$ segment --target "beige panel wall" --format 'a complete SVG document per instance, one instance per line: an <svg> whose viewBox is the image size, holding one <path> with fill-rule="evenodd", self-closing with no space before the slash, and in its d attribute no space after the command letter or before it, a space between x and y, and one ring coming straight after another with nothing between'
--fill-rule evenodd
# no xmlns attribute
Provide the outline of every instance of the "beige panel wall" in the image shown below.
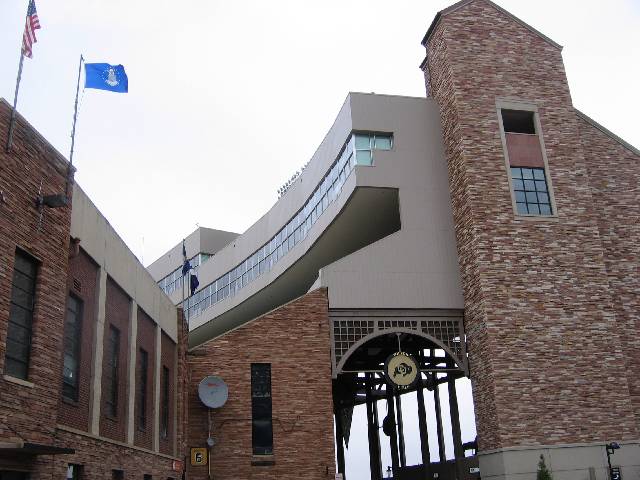
<svg viewBox="0 0 640 480"><path fill-rule="evenodd" d="M75 183L74 188L71 228L71 236L80 238L82 247L105 272L116 281L121 288L169 335L172 340L177 341L177 314L176 309L167 296L161 291L152 277L128 248L109 223L79 186Z"/></svg>
<svg viewBox="0 0 640 480"><path fill-rule="evenodd" d="M445 159L444 155L438 107L433 100L372 95L353 95L350 100L354 130L394 132L394 143L392 151L374 151L374 167L359 167L357 174L357 186L374 186L399 188L401 230L328 266L321 271L321 285L329 287L330 308L464 308L461 288Z"/></svg>

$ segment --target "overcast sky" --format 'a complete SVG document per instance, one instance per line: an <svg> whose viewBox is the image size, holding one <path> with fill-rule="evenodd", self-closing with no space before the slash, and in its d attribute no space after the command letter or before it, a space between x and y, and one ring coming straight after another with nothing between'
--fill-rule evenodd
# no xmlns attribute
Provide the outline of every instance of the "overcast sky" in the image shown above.
<svg viewBox="0 0 640 480"><path fill-rule="evenodd" d="M83 54L88 62L124 64L129 77L129 94L119 94L87 89L82 96L75 152L76 179L144 264L150 263L199 225L242 233L275 203L278 188L298 169L308 161L332 123L349 90L424 97L424 81L418 66L425 55L421 40L436 12L454 2L437 0L383 2L378 0L270 1L63 0L36 0L41 24L32 59L26 59L18 109L60 152L68 156L79 55ZM497 3L564 46L563 56L575 106L634 145L640 146L637 113L640 109L639 85L640 5L639 0L575 1L539 0L535 1L501 0ZM0 0L0 96L12 102L27 0ZM353 444L351 456L367 450ZM462 424L472 436L472 420ZM352 473L350 479L369 477ZM469 405L465 415L473 417Z"/></svg>

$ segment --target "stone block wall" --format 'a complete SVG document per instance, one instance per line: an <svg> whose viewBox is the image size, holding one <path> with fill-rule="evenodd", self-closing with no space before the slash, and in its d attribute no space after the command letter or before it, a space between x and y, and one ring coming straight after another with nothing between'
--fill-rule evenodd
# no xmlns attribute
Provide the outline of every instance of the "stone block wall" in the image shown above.
<svg viewBox="0 0 640 480"><path fill-rule="evenodd" d="M229 386L229 398L225 406L212 412L214 445L211 465L217 479L325 479L334 478L335 472L334 462L333 417L328 302L326 289L318 289L192 350L188 358L191 375L189 399L188 447L205 447L208 434L207 410L197 397L198 383L208 375L220 375ZM252 447L251 363L271 363L273 434L273 456L254 456ZM207 467L188 467L189 479L198 480L207 478Z"/></svg>
<svg viewBox="0 0 640 480"><path fill-rule="evenodd" d="M588 171L559 47L485 0L462 2L443 15L427 39L426 69L431 94L440 106L465 304L465 315L480 451L527 445L571 444L636 439L638 435L630 396L625 356L607 276L605 257ZM497 99L526 102L537 106L558 213L554 217L533 219L518 217L513 210L497 112Z"/></svg>
<svg viewBox="0 0 640 480"><path fill-rule="evenodd" d="M71 207L45 208L42 217L36 205L37 195L64 194L67 175L67 162L20 115L16 119L13 147L10 153L4 152L11 108L4 100L0 100L0 129L2 139L0 153L0 442L13 442L17 440L45 444L53 444L62 374L61 356L63 323L67 292L66 284L67 274ZM38 260L28 377L24 382L7 376L4 367L15 255L18 248ZM0 458L0 470L5 460L9 459Z"/></svg>

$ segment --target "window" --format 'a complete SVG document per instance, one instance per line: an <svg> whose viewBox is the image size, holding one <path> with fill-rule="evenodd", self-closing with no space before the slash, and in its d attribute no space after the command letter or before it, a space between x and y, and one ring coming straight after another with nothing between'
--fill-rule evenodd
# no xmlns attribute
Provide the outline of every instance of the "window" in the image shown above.
<svg viewBox="0 0 640 480"><path fill-rule="evenodd" d="M169 412L169 401L170 369L163 365L162 370L162 379L161 390L162 394L161 401L161 427L160 432L161 438L166 439L169 434L169 421L170 417Z"/></svg>
<svg viewBox="0 0 640 480"><path fill-rule="evenodd" d="M534 111L518 110L502 109L501 112L503 123L504 133L511 133L536 134L534 120Z"/></svg>
<svg viewBox="0 0 640 480"><path fill-rule="evenodd" d="M141 431L146 429L147 411L147 397L148 375L148 352L140 348L138 361L139 363L138 396L138 427Z"/></svg>
<svg viewBox="0 0 640 480"><path fill-rule="evenodd" d="M143 476L143 480L152 480L152 475L150 474L144 474Z"/></svg>
<svg viewBox="0 0 640 480"><path fill-rule="evenodd" d="M107 350L105 378L106 384L106 415L113 417L117 417L118 407L118 382L120 331L111 324L109 331Z"/></svg>
<svg viewBox="0 0 640 480"><path fill-rule="evenodd" d="M355 134L356 163L360 165L372 165L373 161L372 152L374 149L381 150L390 150L392 146L392 137L388 134L376 134L371 133L367 134Z"/></svg>
<svg viewBox="0 0 640 480"><path fill-rule="evenodd" d="M124 471L122 470L112 470L112 480L124 480Z"/></svg>
<svg viewBox="0 0 640 480"><path fill-rule="evenodd" d="M543 168L528 168L512 167L511 172L513 188L515 196L517 209L518 214L548 215L552 214L551 204L544 170Z"/></svg>
<svg viewBox="0 0 640 480"><path fill-rule="evenodd" d="M271 364L251 364L251 371L252 413L252 433L253 455L268 455L273 454L272 402L271 397Z"/></svg>
<svg viewBox="0 0 640 480"><path fill-rule="evenodd" d="M71 294L68 298L65 324L64 329L64 347L63 370L63 379L62 394L66 398L77 402L78 397L80 354L81 330L83 305L81 300Z"/></svg>
<svg viewBox="0 0 640 480"><path fill-rule="evenodd" d="M68 464L67 471L66 480L80 480L82 477L82 465Z"/></svg>
<svg viewBox="0 0 640 480"><path fill-rule="evenodd" d="M5 360L5 374L27 380L30 355L32 332L32 328L37 270L37 263L32 257L18 250L16 253L12 284L12 290L9 319L7 333Z"/></svg>
<svg viewBox="0 0 640 480"><path fill-rule="evenodd" d="M553 206L551 190L540 128L535 105L513 104L503 104L506 108L499 109L506 160L510 175L510 181L512 189L512 199L516 214L531 216L553 216ZM522 108L517 109L513 106Z"/></svg>

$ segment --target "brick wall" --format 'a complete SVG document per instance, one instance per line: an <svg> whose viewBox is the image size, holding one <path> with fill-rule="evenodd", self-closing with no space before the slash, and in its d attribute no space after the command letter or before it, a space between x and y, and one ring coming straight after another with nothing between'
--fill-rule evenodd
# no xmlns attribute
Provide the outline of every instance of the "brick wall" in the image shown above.
<svg viewBox="0 0 640 480"><path fill-rule="evenodd" d="M465 313L480 450L512 446L587 442L638 438L628 388L626 367L607 279L602 242L575 116L559 49L483 0L476 0L442 17L426 44L430 91L440 106L456 234L465 301ZM557 207L557 218L533 221L514 218L496 110L497 97L527 101L537 104Z"/></svg>
<svg viewBox="0 0 640 480"><path fill-rule="evenodd" d="M109 438L124 442L127 428L128 380L128 361L130 326L129 317L130 299L124 291L109 277L107 280L106 295L103 367L102 378L102 392L100 422L100 435ZM118 370L117 413L115 417L107 416L107 396L108 386L107 371L109 358L109 334L111 325L120 331L120 337L118 361Z"/></svg>
<svg viewBox="0 0 640 480"><path fill-rule="evenodd" d="M67 291L82 301L80 360L78 376L78 397L77 402L72 402L60 396L60 400L58 408L58 423L84 431L89 430L89 418L91 395L91 380L96 318L98 267L84 250L80 249L77 254L72 244L69 262L69 273L67 281Z"/></svg>
<svg viewBox="0 0 640 480"><path fill-rule="evenodd" d="M188 356L190 368L188 447L206 447L207 434L207 410L198 399L197 388L203 377L210 375L220 375L229 386L229 399L225 406L213 412L213 435L217 444L213 447L212 468L218 480L260 478L297 479L329 479L335 476L334 458L332 388L327 290L320 288L237 329L194 349ZM271 363L274 466L252 466L251 381L251 363ZM189 467L189 478L196 480L207 478L207 467Z"/></svg>
<svg viewBox="0 0 640 480"><path fill-rule="evenodd" d="M161 377L160 388L161 388L160 395L160 452L167 454L173 454L176 434L174 413L176 407L175 403L176 361L176 345L163 331L161 341L161 364L160 373ZM168 403L169 419L168 427L166 436L162 435L163 390L162 372L165 366L169 371Z"/></svg>
<svg viewBox="0 0 640 480"><path fill-rule="evenodd" d="M632 373L640 371L640 279L640 175L640 156L601 131L580 117L578 125L587 168L593 201L604 252L605 265L622 346L628 374L629 389L635 412L637 428L640 432L640 375Z"/></svg>
<svg viewBox="0 0 640 480"><path fill-rule="evenodd" d="M137 354L136 377L136 387L134 408L135 412L134 421L134 444L140 446L150 449L153 447L153 426L155 415L154 388L155 384L156 346L156 325L146 313L142 309L138 307L137 316ZM140 349L144 349L148 353L147 368L146 399L146 420L144 429L141 427L140 416L140 384L141 374Z"/></svg>
<svg viewBox="0 0 640 480"><path fill-rule="evenodd" d="M70 225L70 207L47 209L41 221L35 203L41 184L43 194L56 194L65 192L66 164L63 159L22 117L18 116L14 136L14 147L10 154L5 153L4 144L11 110L4 101L0 101L0 131L2 135L2 146L0 150L0 290L0 442L17 437L29 442L52 444L61 382L61 355L63 321L66 299L66 279ZM21 249L37 258L40 262L37 275L30 361L27 384L17 384L4 379L4 360L16 247ZM0 468L5 460L0 459Z"/></svg>

